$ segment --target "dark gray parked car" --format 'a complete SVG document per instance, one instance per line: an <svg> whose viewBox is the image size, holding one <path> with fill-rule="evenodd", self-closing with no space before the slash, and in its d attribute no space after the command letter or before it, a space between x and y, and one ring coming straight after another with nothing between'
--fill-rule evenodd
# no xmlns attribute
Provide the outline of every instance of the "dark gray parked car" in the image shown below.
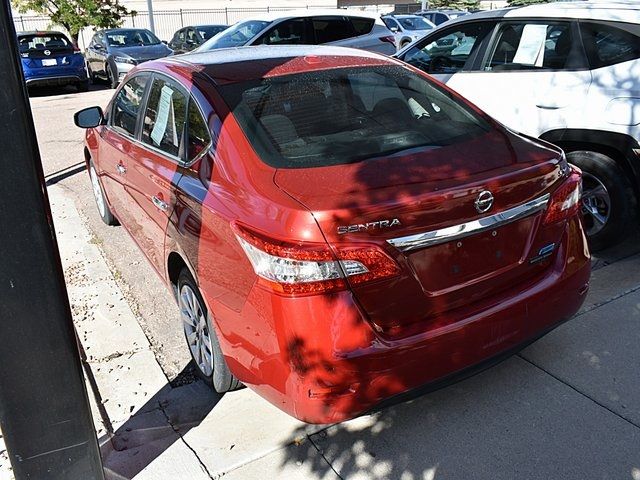
<svg viewBox="0 0 640 480"><path fill-rule="evenodd" d="M116 88L119 83L134 66L145 61L153 60L171 55L173 51L165 44L160 41L153 33L145 29L110 29L99 31L95 34L85 54L89 77L94 82L101 79L107 81L112 88Z"/></svg>

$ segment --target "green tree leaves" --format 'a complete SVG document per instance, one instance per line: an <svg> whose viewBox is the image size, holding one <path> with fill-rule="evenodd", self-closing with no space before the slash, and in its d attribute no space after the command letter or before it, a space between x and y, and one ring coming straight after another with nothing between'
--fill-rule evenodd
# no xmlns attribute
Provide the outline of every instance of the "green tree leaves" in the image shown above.
<svg viewBox="0 0 640 480"><path fill-rule="evenodd" d="M84 27L113 28L121 25L123 17L134 12L130 12L116 0L12 0L12 4L21 13L32 11L49 16L53 24L61 25L68 31L73 41L76 45L79 33Z"/></svg>

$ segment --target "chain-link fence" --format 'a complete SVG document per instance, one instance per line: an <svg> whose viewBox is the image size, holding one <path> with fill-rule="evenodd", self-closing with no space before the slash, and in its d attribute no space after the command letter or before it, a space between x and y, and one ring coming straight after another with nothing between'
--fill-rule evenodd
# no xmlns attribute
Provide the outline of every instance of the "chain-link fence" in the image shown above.
<svg viewBox="0 0 640 480"><path fill-rule="evenodd" d="M154 10L154 23L156 35L163 40L169 41L177 30L185 26L204 24L221 24L230 25L253 16L268 13L304 9L335 8L335 6L306 6L295 7L236 8L204 9ZM14 23L17 31L44 30L52 28L63 29L52 24L48 16L14 16ZM123 27L149 28L149 17L147 11L140 11L123 18ZM86 48L93 34L93 29L84 29L79 36L79 45L82 49ZM390 5L374 5L367 7L358 7L358 9L379 13L386 13L394 8Z"/></svg>

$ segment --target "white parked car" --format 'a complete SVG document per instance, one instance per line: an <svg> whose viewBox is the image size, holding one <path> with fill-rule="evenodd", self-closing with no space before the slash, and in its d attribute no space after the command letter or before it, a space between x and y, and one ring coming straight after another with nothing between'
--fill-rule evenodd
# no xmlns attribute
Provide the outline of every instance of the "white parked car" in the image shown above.
<svg viewBox="0 0 640 480"><path fill-rule="evenodd" d="M425 18L421 16L417 15L401 14L403 15L388 15L381 17L384 23L394 35L396 39L396 44L399 49L402 48L426 35L431 30L435 28L435 25Z"/></svg>
<svg viewBox="0 0 640 480"><path fill-rule="evenodd" d="M454 19L397 53L397 57L433 75L512 129L552 142L565 150L568 160L583 170L583 209L587 231L593 248L598 249L622 239L627 224L638 221L637 207L640 191L640 3L559 2L520 8L483 12Z"/></svg>
<svg viewBox="0 0 640 480"><path fill-rule="evenodd" d="M325 44L356 48L390 55L396 52L395 38L379 17L362 11L352 11L341 9L334 10L297 10L267 14L239 22L209 40L194 51L201 52L215 49L251 45Z"/></svg>

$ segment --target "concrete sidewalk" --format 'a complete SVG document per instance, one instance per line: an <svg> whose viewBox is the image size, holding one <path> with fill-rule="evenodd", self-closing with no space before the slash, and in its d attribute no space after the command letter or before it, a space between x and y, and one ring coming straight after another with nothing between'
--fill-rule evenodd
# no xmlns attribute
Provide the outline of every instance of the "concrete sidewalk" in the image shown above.
<svg viewBox="0 0 640 480"><path fill-rule="evenodd" d="M575 318L509 360L466 381L370 416L328 427L307 426L281 412L247 389L218 397L200 382L173 388L164 375L145 336L101 254L99 243L85 228L72 201L61 186L53 186L49 191L75 321L89 367L88 384L94 391L94 418L99 432L107 475L111 479L206 479L223 477L233 479L462 479L640 479L640 256L638 243L630 242L595 264L591 291L585 306ZM0 437L0 480L10 477Z"/></svg>

